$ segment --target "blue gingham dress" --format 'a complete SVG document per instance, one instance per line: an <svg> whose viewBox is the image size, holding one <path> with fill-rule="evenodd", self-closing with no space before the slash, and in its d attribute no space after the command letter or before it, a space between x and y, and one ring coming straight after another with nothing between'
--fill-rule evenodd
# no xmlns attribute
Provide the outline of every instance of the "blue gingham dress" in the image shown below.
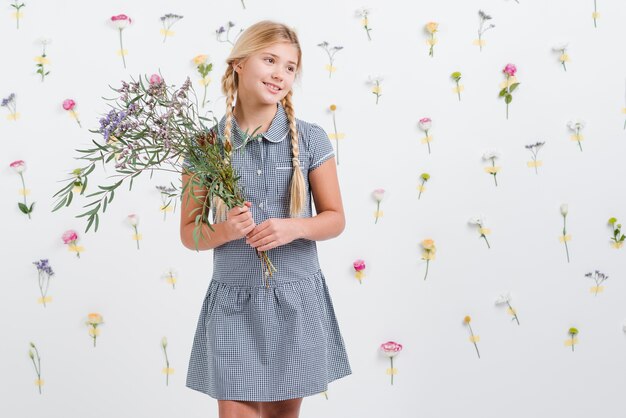
<svg viewBox="0 0 626 418"><path fill-rule="evenodd" d="M325 279L319 264L315 240L299 239L266 252L277 270L268 279L268 289L260 260L253 248L242 238L223 244L213 250L213 274L201 308L189 361L186 386L220 400L275 401L310 396L327 390L328 383L352 373ZM291 150L288 121L283 106L278 102L276 114L268 130L259 140L250 141L243 150L233 152L232 159L245 199L252 203L251 212L256 225L269 218L288 218L289 186L292 175ZM303 217L312 217L311 198L307 174L334 155L333 147L324 130L317 125L296 119L299 139L299 157L307 192ZM232 141L234 148L242 144L243 136L233 117ZM221 133L225 125L225 115L218 125Z"/></svg>

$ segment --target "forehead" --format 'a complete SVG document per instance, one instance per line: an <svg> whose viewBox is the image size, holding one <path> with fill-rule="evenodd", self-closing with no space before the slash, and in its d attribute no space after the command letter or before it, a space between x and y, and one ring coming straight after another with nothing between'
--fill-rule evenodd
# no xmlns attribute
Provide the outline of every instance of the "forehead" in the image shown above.
<svg viewBox="0 0 626 418"><path fill-rule="evenodd" d="M258 53L262 54L266 54L271 55L281 60L286 61L292 64L297 65L298 57L298 51L296 46L292 44L283 42L281 43L277 43L264 48Z"/></svg>

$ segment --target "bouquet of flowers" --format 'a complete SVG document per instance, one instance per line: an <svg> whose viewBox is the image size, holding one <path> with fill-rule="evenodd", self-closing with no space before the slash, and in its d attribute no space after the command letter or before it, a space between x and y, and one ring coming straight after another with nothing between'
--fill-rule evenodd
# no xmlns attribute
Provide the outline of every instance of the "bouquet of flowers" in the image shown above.
<svg viewBox="0 0 626 418"><path fill-rule="evenodd" d="M100 211L105 212L107 207L112 201L119 186L127 182L131 191L134 178L144 173L156 170L189 175L189 182L177 188L173 196L186 196L201 205L190 213L196 217L193 235L196 251L200 237L204 238L202 223L206 223L210 230L214 231L208 216L212 205L219 222L232 207L244 205L243 193L237 183L238 177L231 164L231 153L245 147L249 141L257 139L256 130L248 136L240 147L233 149L231 142L217 133L217 119L201 116L198 111L198 100L188 76L180 88L167 85L161 76L154 74L128 83L124 81L119 89L112 88L119 96L113 99L104 99L113 103L107 115L100 119L100 128L89 131L103 136L103 141L92 140L94 148L77 150L81 155L77 159L85 161L85 166L79 169L83 181L79 194L83 196L89 177L100 161L103 167L115 158L115 174L110 176L120 180L108 185L98 185L99 190L84 196L94 200L83 206L89 209L76 217L88 217L86 233L93 224L97 232ZM73 200L75 173L66 180L67 184L52 197L58 198L52 211L69 206ZM275 269L265 252L258 252L266 276L271 276ZM195 192L196 188L207 191L200 194ZM207 121L213 123L212 129L206 126ZM189 165L184 162L185 157Z"/></svg>

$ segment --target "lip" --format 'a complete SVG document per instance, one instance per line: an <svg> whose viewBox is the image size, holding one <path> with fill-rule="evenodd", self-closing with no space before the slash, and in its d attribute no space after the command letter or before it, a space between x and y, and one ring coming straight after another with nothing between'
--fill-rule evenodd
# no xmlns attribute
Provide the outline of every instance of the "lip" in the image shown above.
<svg viewBox="0 0 626 418"><path fill-rule="evenodd" d="M262 82L266 85L270 85L275 87L279 89L277 90L280 91L283 89L281 87L276 85L272 83Z"/></svg>

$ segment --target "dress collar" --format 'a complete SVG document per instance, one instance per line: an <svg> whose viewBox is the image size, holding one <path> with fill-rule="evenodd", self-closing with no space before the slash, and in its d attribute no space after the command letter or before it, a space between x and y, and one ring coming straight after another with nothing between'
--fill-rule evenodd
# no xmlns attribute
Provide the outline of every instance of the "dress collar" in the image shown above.
<svg viewBox="0 0 626 418"><path fill-rule="evenodd" d="M277 110L268 130L261 135L269 141L275 143L281 142L287 135L289 131L289 125L286 113L282 104L278 101L277 106ZM233 144L236 145L241 144L243 140L243 136L241 131L237 124L236 120L233 116L232 121L233 129L230 131L237 134L231 136L234 138ZM226 120L226 115L224 115L219 124L220 132L224 132Z"/></svg>

